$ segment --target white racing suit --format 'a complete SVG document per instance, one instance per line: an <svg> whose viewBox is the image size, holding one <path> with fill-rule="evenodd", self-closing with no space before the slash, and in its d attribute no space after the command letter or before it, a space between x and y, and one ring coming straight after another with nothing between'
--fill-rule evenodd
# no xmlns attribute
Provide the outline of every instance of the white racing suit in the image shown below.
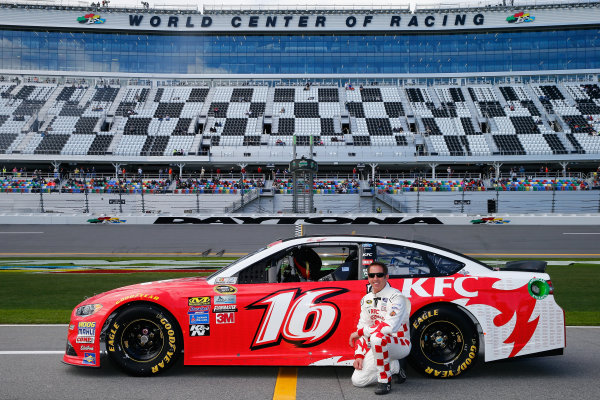
<svg viewBox="0 0 600 400"><path fill-rule="evenodd" d="M410 303L399 291L388 284L377 294L370 292L361 299L361 313L357 327L357 331L360 337L355 344L355 358L364 358L362 370L355 370L352 376L353 385L361 387L378 382L385 383L389 381L392 375L399 372L399 360L408 356L411 348L409 329Z"/></svg>

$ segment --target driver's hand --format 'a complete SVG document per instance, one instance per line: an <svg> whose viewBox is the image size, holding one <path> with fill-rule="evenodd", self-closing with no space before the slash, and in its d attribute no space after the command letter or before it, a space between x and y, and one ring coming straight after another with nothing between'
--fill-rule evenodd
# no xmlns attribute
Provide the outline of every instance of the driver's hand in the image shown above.
<svg viewBox="0 0 600 400"><path fill-rule="evenodd" d="M354 360L353 367L357 370L362 370L363 364L363 358L358 358Z"/></svg>

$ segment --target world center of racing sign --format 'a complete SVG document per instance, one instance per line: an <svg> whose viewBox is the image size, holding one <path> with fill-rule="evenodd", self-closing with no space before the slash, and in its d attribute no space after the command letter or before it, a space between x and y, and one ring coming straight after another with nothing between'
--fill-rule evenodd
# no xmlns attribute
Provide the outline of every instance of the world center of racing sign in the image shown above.
<svg viewBox="0 0 600 400"><path fill-rule="evenodd" d="M490 10L478 9L451 9L433 12L421 11L413 13L403 10L382 13L370 12L366 10L332 14L319 14L318 10L301 13L262 10L254 13L250 10L237 14L205 14L183 11L160 13L110 8L101 10L82 8L78 10L59 10L48 7L44 9L2 8L0 14L0 25L7 27L32 27L66 29L77 31L128 31L145 32L226 33L279 32L298 33L339 32L343 33L377 31L389 33L402 32L507 29L505 30L536 28L544 26L577 26L597 24L596 12L590 12L590 7L584 7L565 9L524 9L516 11L511 8ZM94 18L85 18L92 14ZM520 17L527 15L526 19Z"/></svg>

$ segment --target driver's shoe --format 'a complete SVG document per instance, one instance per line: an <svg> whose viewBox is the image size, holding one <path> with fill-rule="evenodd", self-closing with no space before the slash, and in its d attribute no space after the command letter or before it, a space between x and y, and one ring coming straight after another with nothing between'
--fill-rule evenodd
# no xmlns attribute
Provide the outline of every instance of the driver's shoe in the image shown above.
<svg viewBox="0 0 600 400"><path fill-rule="evenodd" d="M406 374L403 368L401 366L398 373L393 375L394 383L399 384L401 384L405 382L406 380Z"/></svg>
<svg viewBox="0 0 600 400"><path fill-rule="evenodd" d="M375 392L376 395L381 395L388 394L391 390L391 382L384 383L378 382L377 385Z"/></svg>

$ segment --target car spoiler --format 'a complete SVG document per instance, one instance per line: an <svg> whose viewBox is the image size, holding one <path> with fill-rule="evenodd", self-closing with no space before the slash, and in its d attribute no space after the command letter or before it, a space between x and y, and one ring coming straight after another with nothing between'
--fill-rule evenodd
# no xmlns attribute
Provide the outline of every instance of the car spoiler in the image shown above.
<svg viewBox="0 0 600 400"><path fill-rule="evenodd" d="M502 270L507 271L513 271L536 272L541 272L541 273L545 272L546 267L547 263L546 261L538 260L521 260L515 261L507 262Z"/></svg>

